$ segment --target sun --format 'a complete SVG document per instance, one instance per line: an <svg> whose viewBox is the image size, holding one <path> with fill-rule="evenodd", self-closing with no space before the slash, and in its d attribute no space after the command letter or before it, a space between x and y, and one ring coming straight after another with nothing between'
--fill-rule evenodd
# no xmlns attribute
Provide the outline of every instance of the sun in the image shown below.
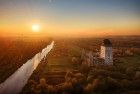
<svg viewBox="0 0 140 94"><path fill-rule="evenodd" d="M32 26L32 30L35 32L39 32L40 29L40 25L36 24L33 24Z"/></svg>

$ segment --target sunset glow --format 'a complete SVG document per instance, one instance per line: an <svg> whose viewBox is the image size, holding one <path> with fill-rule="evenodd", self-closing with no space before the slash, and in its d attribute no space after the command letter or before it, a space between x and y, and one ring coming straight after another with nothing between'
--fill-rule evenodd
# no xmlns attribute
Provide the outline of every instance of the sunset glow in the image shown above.
<svg viewBox="0 0 140 94"><path fill-rule="evenodd" d="M35 32L39 32L40 28L41 27L37 24L33 24L35 25L32 25L32 30Z"/></svg>
<svg viewBox="0 0 140 94"><path fill-rule="evenodd" d="M73 36L80 37L78 36L84 37L88 36L93 37L91 36L118 35L140 35L140 12L139 14L140 6L139 7L140 2L137 0L114 0L106 0L108 1L103 0L99 1L95 0L68 0L70 1L62 0L43 0L39 1L35 0L36 1L32 0L30 2L27 0L23 1L15 0L14 1L8 0L4 0L0 1L0 10L1 14L0 19L1 20L0 25L0 29L1 35L7 36L7 34L14 35L20 35L21 33L24 35L28 35L29 32L33 33L32 31L36 32L40 31L40 26L35 24L36 25L29 24L33 22L38 22L44 25L44 27L41 26L41 31L43 36L48 34L53 36L57 35L58 36Z"/></svg>
<svg viewBox="0 0 140 94"><path fill-rule="evenodd" d="M140 93L140 0L0 0L0 94L136 94Z"/></svg>

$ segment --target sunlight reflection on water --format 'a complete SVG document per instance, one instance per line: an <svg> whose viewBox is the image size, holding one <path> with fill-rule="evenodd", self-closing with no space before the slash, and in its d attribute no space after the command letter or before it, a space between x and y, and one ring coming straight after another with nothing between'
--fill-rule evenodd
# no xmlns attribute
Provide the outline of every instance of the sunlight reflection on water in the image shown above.
<svg viewBox="0 0 140 94"><path fill-rule="evenodd" d="M52 43L45 48L40 52L36 54L33 58L29 60L18 69L16 69L18 70L14 73L2 83L0 85L0 94L18 94L20 92L27 82L29 78L33 72L37 67L41 60L45 58L48 53L50 52L54 45L54 41L52 41Z"/></svg>

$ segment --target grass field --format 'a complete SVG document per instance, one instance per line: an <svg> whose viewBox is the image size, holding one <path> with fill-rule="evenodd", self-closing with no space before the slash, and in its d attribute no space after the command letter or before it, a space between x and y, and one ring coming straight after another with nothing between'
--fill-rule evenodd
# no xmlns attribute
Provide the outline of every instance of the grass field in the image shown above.
<svg viewBox="0 0 140 94"><path fill-rule="evenodd" d="M62 71L71 70L72 67L71 62L71 57L58 57L56 58L50 58L48 59L48 63L46 69L48 71Z"/></svg>
<svg viewBox="0 0 140 94"><path fill-rule="evenodd" d="M140 66L140 54L136 54L132 56L121 57L119 58L120 62L123 62L118 65L125 67L123 68L131 67L136 68Z"/></svg>

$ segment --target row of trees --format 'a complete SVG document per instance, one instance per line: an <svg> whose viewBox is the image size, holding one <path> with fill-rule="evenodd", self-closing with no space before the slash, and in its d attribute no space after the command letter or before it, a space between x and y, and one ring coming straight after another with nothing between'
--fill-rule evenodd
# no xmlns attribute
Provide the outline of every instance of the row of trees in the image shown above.
<svg viewBox="0 0 140 94"><path fill-rule="evenodd" d="M25 93L36 94L95 94L93 93L98 94L139 94L140 92L139 90L140 86L140 74L135 74L139 71L138 67L137 69L132 68L122 69L115 66L110 66L96 65L98 66L94 66L94 70L93 67L86 70L84 69L83 71L81 68L81 72L77 73L67 72L65 76L65 82L58 85L51 85L47 84L47 79L43 78L40 79L39 83L35 82L37 81L31 80L29 81L28 86L30 87L30 91L29 91Z"/></svg>
<svg viewBox="0 0 140 94"><path fill-rule="evenodd" d="M1 52L0 59L0 83L1 83L7 79L5 78L7 78L11 75L28 60L32 58L35 54L42 50L44 47L48 45L50 41L48 40L32 40L16 39L18 40L14 39L1 39L0 42L1 47L0 48L0 54Z"/></svg>

